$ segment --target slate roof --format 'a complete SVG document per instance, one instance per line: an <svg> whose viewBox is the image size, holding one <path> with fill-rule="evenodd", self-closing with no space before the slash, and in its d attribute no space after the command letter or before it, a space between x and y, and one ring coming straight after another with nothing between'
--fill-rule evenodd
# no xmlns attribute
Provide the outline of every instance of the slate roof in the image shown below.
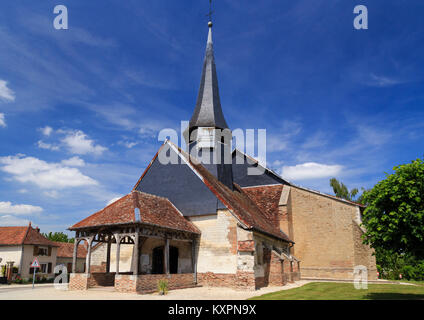
<svg viewBox="0 0 424 320"><path fill-rule="evenodd" d="M31 227L31 223L27 226L0 227L0 245L20 245L24 244L31 245L36 245L57 246L55 243L49 240L45 237L37 230Z"/></svg>
<svg viewBox="0 0 424 320"><path fill-rule="evenodd" d="M57 257L66 258L71 258L73 257L74 243L57 242L53 242L58 246ZM86 247L82 244L80 244L78 248L77 257L80 258L85 258L87 253L87 251Z"/></svg>
<svg viewBox="0 0 424 320"><path fill-rule="evenodd" d="M111 204L81 221L69 228L71 230L82 228L97 226L139 222L140 223L193 233L200 234L200 231L177 210L168 199L138 191L132 191L131 193L123 197ZM135 208L140 209L140 217L136 217Z"/></svg>
<svg viewBox="0 0 424 320"><path fill-rule="evenodd" d="M195 109L189 124L189 129L200 127L214 127L222 129L229 128L225 120L222 110L220 100L217 75L213 52L212 31L211 24L209 30L205 56L202 72L200 86Z"/></svg>

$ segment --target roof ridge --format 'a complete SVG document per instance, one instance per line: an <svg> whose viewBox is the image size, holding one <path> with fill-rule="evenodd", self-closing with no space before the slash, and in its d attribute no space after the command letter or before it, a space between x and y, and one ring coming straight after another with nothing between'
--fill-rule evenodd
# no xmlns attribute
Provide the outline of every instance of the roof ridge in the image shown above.
<svg viewBox="0 0 424 320"><path fill-rule="evenodd" d="M30 222L27 227L27 229L22 239L21 244L22 245L23 245L29 232L29 229L33 227L31 227L31 222Z"/></svg>

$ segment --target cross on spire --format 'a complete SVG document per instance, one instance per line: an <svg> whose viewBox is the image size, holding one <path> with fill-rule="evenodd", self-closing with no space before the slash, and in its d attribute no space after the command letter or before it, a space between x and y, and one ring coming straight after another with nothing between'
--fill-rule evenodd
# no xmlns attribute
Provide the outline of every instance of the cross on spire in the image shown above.
<svg viewBox="0 0 424 320"><path fill-rule="evenodd" d="M209 12L206 16L210 17L209 18L209 23L211 26L212 20L212 16L213 12L212 7L212 0L209 0L210 5Z"/></svg>

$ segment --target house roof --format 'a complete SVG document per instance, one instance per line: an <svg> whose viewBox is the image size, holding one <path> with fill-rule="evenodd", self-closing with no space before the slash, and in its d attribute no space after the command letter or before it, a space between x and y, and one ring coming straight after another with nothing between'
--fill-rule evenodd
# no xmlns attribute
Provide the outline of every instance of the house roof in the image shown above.
<svg viewBox="0 0 424 320"><path fill-rule="evenodd" d="M27 226L20 226L4 227L0 227L0 245L20 245L24 244L31 245L36 245L57 246L55 243L49 240L40 233L38 228L36 229L32 228L31 223Z"/></svg>
<svg viewBox="0 0 424 320"><path fill-rule="evenodd" d="M74 247L74 243L57 242L53 242L58 246L57 257L66 258L72 258L73 256ZM84 258L86 257L87 251L86 247L82 244L81 243L78 247L77 256L79 258Z"/></svg>
<svg viewBox="0 0 424 320"><path fill-rule="evenodd" d="M200 234L200 231L178 211L168 199L134 190L129 194L123 197L99 211L70 227L70 230L89 227L105 225L129 223L138 223L151 225L193 233ZM140 215L136 217L135 210L137 207L140 211Z"/></svg>

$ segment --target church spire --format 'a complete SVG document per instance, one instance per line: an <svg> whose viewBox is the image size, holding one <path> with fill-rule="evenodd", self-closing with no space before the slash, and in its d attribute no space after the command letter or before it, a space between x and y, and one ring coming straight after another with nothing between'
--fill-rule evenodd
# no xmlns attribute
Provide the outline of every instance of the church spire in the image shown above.
<svg viewBox="0 0 424 320"><path fill-rule="evenodd" d="M207 44L199 91L194 112L189 123L189 129L191 130L200 127L212 127L222 129L227 129L228 127L223 114L220 101L217 75L213 52L212 29L212 23L210 20L208 24L209 30Z"/></svg>

